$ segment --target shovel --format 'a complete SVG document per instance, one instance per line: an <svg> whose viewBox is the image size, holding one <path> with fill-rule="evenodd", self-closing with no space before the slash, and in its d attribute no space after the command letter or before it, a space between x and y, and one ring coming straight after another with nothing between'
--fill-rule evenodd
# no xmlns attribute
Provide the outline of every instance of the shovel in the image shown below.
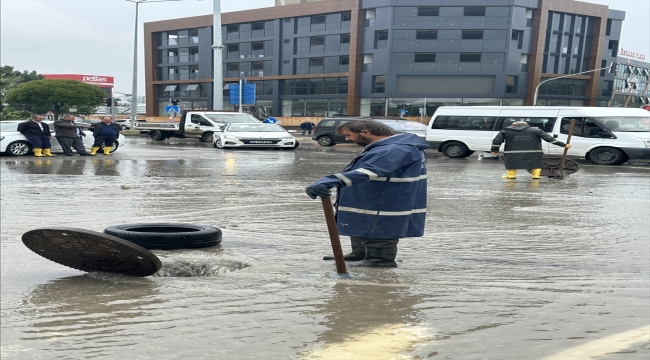
<svg viewBox="0 0 650 360"><path fill-rule="evenodd" d="M336 222L330 197L326 196L321 198L323 208L327 225L331 243L337 271L338 275L348 275L344 259L339 236L336 224Z"/></svg>
<svg viewBox="0 0 650 360"><path fill-rule="evenodd" d="M559 167L558 172L558 176L556 177L563 178L568 174L565 174L564 168L567 155L567 153L569 149L565 148L563 154ZM572 119L570 123L566 144L569 145L571 140L571 139L574 129L576 121L575 119Z"/></svg>

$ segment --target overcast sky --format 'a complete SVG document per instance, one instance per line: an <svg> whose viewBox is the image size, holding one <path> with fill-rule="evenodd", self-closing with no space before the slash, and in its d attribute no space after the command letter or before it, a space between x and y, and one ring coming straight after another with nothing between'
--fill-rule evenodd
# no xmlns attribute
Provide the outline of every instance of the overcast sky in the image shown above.
<svg viewBox="0 0 650 360"><path fill-rule="evenodd" d="M13 66L17 70L34 70L40 73L79 74L115 76L115 92L131 93L133 65L133 45L135 4L122 0L0 0L0 64ZM644 54L650 62L650 0L590 0L589 2L607 5L611 8L626 12L620 47L626 50ZM158 3L141 4L139 12L139 56L138 95L144 95L143 23L176 18L212 14L213 0L183 0ZM274 6L275 0L221 0L221 12L228 12Z"/></svg>

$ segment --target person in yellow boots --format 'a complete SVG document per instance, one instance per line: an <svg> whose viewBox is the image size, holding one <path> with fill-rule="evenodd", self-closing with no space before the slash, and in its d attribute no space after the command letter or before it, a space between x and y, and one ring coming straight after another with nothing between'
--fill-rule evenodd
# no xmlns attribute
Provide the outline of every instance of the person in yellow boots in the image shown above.
<svg viewBox="0 0 650 360"><path fill-rule="evenodd" d="M491 151L492 155L498 155L500 146L505 141L504 152L504 160L507 173L503 178L510 179L516 179L516 175L517 169L531 169L532 179L540 179L543 164L543 153L541 140L543 140L557 146L568 148L572 145L563 143L547 133L535 127L530 127L528 123L524 121L515 121L509 126L502 129L493 140Z"/></svg>
<svg viewBox="0 0 650 360"><path fill-rule="evenodd" d="M17 130L24 135L31 144L34 152L34 156L39 157L48 156L46 157L57 156L51 153L51 135L49 125L42 122L44 116L38 115L34 115L31 120L18 124Z"/></svg>
<svg viewBox="0 0 650 360"><path fill-rule="evenodd" d="M91 149L91 153L92 155L96 154L100 147L104 146L104 155L110 155L110 151L118 136L122 133L119 125L112 122L112 118L108 116L102 118L101 122L91 124L92 129L93 127L93 135L95 139L94 143Z"/></svg>

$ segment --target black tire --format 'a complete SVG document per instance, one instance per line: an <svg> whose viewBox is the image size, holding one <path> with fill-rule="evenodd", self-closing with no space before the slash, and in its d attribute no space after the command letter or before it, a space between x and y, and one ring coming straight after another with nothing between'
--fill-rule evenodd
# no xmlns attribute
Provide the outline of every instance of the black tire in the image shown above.
<svg viewBox="0 0 650 360"><path fill-rule="evenodd" d="M318 144L322 146L331 146L335 145L334 139L331 137L326 135L324 136L318 137L317 140Z"/></svg>
<svg viewBox="0 0 650 360"><path fill-rule="evenodd" d="M627 157L624 153L617 149L609 147L603 147L592 150L589 155L589 160L597 164L602 165L618 165L623 163L627 161Z"/></svg>
<svg viewBox="0 0 650 360"><path fill-rule="evenodd" d="M209 132L202 135L201 141L206 141L204 142L212 143L213 141L213 133Z"/></svg>
<svg viewBox="0 0 650 360"><path fill-rule="evenodd" d="M104 229L104 233L115 236L134 243L148 249L160 249L165 250L187 248L198 248L215 246L220 244L222 240L222 233L220 229L215 227L203 225L176 223L138 223L113 226Z"/></svg>
<svg viewBox="0 0 650 360"><path fill-rule="evenodd" d="M17 141L12 143L7 146L6 151L9 154L13 156L24 156L30 154L32 151L32 147L30 143L25 141Z"/></svg>
<svg viewBox="0 0 650 360"><path fill-rule="evenodd" d="M121 128L122 130L126 130L129 128L125 125L122 125Z"/></svg>
<svg viewBox="0 0 650 360"><path fill-rule="evenodd" d="M159 131L151 131L149 134L150 138L154 141L163 141L165 140L165 136Z"/></svg>
<svg viewBox="0 0 650 360"><path fill-rule="evenodd" d="M458 142L449 142L442 147L441 152L446 156L450 158L464 158L470 155L471 153L465 144Z"/></svg>

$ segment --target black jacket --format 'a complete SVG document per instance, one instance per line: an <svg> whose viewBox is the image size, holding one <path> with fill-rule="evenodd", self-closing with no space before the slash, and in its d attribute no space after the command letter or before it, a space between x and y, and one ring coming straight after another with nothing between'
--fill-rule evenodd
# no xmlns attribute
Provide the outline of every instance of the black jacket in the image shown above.
<svg viewBox="0 0 650 360"><path fill-rule="evenodd" d="M94 123L91 125L93 128L93 136L96 138L98 135L103 126L107 125L101 122L97 122L99 123ZM116 137L119 137L120 132L122 131L120 125L117 124L113 122L113 123L109 124L111 125L115 128L116 132Z"/></svg>
<svg viewBox="0 0 650 360"><path fill-rule="evenodd" d="M29 120L18 125L17 130L26 136L50 137L51 137L50 130L48 124L41 122L42 127L43 125L43 131L40 127L37 122L33 121L34 120Z"/></svg>
<svg viewBox="0 0 650 360"><path fill-rule="evenodd" d="M566 144L556 139L552 136L537 128L527 125L525 126L509 126L499 132L493 140L491 151L498 152L501 144L505 141L504 152L504 160L506 169L528 169L543 168L543 150L541 140L551 143L565 148Z"/></svg>

